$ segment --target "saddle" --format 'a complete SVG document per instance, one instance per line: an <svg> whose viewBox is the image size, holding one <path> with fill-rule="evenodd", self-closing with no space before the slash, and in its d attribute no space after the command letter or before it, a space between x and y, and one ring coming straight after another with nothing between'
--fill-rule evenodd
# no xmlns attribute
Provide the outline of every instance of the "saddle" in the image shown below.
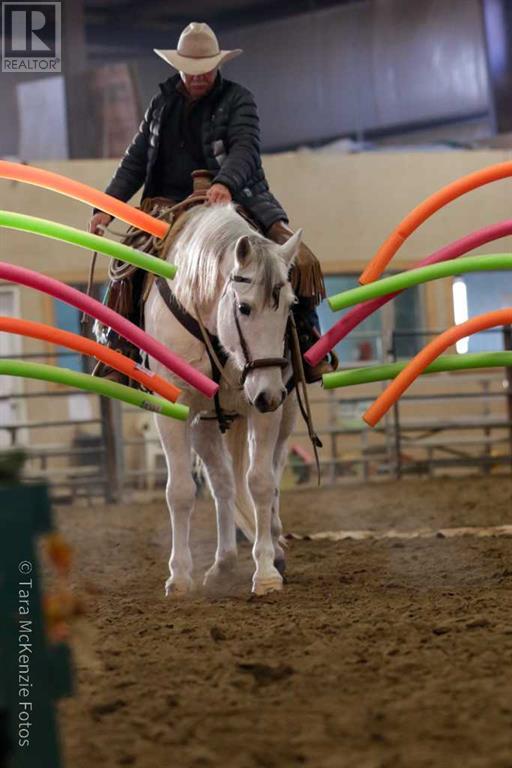
<svg viewBox="0 0 512 768"><path fill-rule="evenodd" d="M193 317L182 307L165 280L125 262L113 259L109 267L109 288L105 301L109 307L140 327L144 328L144 306L155 280L161 296L170 311L191 334L204 343L210 359L214 380L220 381L227 358L217 338L206 329L200 320ZM141 202L140 209L156 218L170 223L169 230L164 238L160 239L131 226L122 237L122 243L162 259L188 221L190 212L199 205L205 205L212 175L209 171L193 171L193 193L180 203L162 197L146 198ZM293 373L286 385L288 395L296 387L300 408L310 436L318 466L317 448L322 445L313 428L297 331L293 316L291 313L285 341L286 355L292 364ZM231 414L224 412L216 395L215 402L215 417L222 432L226 431L237 414ZM138 362L142 362L139 349L119 337L116 341L116 349ZM241 206L236 205L237 213L245 219L252 228L264 235L264 231ZM94 330L98 340L108 344L110 329L96 323ZM94 253L90 271L88 293L92 288L96 255ZM266 360L248 363L246 369L259 362L270 363ZM130 382L132 386L139 386L137 382Z"/></svg>
<svg viewBox="0 0 512 768"><path fill-rule="evenodd" d="M193 183L193 193L183 201L177 202L164 197L145 198L141 202L140 209L157 219L165 221L170 225L167 235L161 239L142 231L132 225L122 237L121 243L159 258L163 258L188 221L188 214L196 207L205 203L213 174L209 171L197 170L192 173ZM142 328L144 305L156 276L128 263L113 259L109 267L109 292L106 300L109 307L131 320ZM261 228L242 206L236 205L237 213L245 219L253 229L264 234Z"/></svg>

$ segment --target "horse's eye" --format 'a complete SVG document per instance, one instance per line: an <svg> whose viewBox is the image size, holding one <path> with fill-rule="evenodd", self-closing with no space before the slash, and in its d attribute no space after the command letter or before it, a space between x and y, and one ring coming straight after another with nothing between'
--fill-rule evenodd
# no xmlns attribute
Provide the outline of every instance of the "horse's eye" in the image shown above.
<svg viewBox="0 0 512 768"><path fill-rule="evenodd" d="M240 303L238 306L239 312L243 315L249 316L251 312L251 306L245 303Z"/></svg>

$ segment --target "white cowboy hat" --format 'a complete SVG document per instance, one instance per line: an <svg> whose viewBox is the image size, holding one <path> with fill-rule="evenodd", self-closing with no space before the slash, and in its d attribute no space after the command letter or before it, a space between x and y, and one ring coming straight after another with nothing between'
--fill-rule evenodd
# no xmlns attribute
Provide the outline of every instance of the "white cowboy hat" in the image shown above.
<svg viewBox="0 0 512 768"><path fill-rule="evenodd" d="M242 53L242 49L230 50L220 50L217 38L212 29L205 23L192 22L181 33L178 43L177 50L162 50L154 49L155 53L176 69L190 75L199 75L210 71L221 64L234 58Z"/></svg>

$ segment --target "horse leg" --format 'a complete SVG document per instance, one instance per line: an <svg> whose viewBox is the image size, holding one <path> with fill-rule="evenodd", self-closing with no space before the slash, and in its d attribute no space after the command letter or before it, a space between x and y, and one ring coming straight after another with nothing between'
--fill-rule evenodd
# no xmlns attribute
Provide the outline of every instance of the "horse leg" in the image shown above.
<svg viewBox="0 0 512 768"><path fill-rule="evenodd" d="M188 423L175 421L157 415L156 420L161 441L165 454L168 472L168 479L166 489L166 499L170 514L172 531L172 548L169 563L170 576L165 585L166 595L173 594L180 595L193 590L192 569L192 559L189 542L190 520L195 500L195 485L191 470L191 458L190 429Z"/></svg>
<svg viewBox="0 0 512 768"><path fill-rule="evenodd" d="M272 509L275 498L276 478L274 467L274 453L281 420L281 411L264 414L255 412L250 415L251 436L252 440L248 484L254 502L256 513L256 532L253 553L256 568L253 578L253 592L259 596L282 589L283 579L274 562L276 555L272 532Z"/></svg>
<svg viewBox="0 0 512 768"><path fill-rule="evenodd" d="M280 543L283 529L280 517L280 490L281 480L287 457L288 439L293 429L296 418L296 402L294 392L288 396L282 407L282 416L279 433L274 452L274 470L276 482L272 507L271 532L274 545L275 556L274 565L283 577L285 573L286 567L285 553Z"/></svg>
<svg viewBox="0 0 512 768"><path fill-rule="evenodd" d="M237 552L235 518L235 489L231 457L219 430L217 422L209 421L200 421L192 428L192 446L203 462L216 508L217 532L217 546L214 563L205 574L204 585L210 587L227 580L231 576L237 561Z"/></svg>

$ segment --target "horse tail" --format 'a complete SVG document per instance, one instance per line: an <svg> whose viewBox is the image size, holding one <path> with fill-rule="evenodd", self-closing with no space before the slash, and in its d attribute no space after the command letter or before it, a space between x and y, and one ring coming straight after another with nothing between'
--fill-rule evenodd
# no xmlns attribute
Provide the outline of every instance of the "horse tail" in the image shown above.
<svg viewBox="0 0 512 768"><path fill-rule="evenodd" d="M248 428L247 419L240 416L233 423L225 436L232 461L235 486L235 521L237 526L252 543L255 537L255 519L253 502L248 488L247 477L249 463L248 440Z"/></svg>

